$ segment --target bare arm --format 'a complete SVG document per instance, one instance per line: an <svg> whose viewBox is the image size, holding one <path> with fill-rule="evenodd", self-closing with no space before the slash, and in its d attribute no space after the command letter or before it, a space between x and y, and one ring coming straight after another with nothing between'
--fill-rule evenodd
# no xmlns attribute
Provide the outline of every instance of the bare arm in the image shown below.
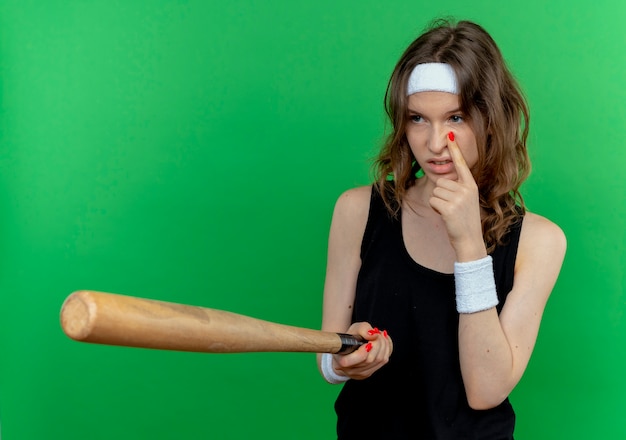
<svg viewBox="0 0 626 440"><path fill-rule="evenodd" d="M459 330L459 347L461 368L469 404L476 409L484 409L498 405L507 397L520 380L527 366L536 342L545 306L557 279L564 258L566 247L566 240L561 228L542 217L527 212L523 225L515 267L513 287L499 316L494 308L482 312L460 315Z"/></svg>
<svg viewBox="0 0 626 440"><path fill-rule="evenodd" d="M343 193L338 199L335 205L329 236L326 274L323 303L322 330L358 334L373 342L370 346L363 346L353 353L345 356L335 355L333 366L338 373L358 379L368 377L388 360L391 350L391 338L382 338L380 334L372 332L372 327L366 323L356 323L351 326L351 321L356 288L356 281L361 264L360 251L369 211L371 186L351 189ZM322 355L317 355L318 368ZM374 342L381 337L379 343Z"/></svg>
<svg viewBox="0 0 626 440"><path fill-rule="evenodd" d="M555 224L538 215L527 213L522 228L514 272L514 283L499 317L495 307L474 313L461 313L459 319L459 349L461 370L469 405L475 409L487 409L498 405L507 397L522 377L534 348L545 306L558 277L566 250L566 240L562 230ZM458 262L467 262L482 259L487 255L481 232L477 185L455 141L449 141L448 146L459 180L438 179L430 205L441 214Z"/></svg>

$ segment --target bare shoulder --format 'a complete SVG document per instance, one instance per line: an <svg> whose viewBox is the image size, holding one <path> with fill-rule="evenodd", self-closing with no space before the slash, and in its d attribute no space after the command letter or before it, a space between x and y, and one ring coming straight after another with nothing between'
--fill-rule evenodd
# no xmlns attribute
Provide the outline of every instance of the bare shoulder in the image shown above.
<svg viewBox="0 0 626 440"><path fill-rule="evenodd" d="M525 310L520 304L530 306L534 316L541 316L541 312L557 280L564 261L567 244L566 237L562 229L555 223L545 217L526 211L522 226L514 271L515 277L513 290L507 303L518 304L509 310Z"/></svg>
<svg viewBox="0 0 626 440"><path fill-rule="evenodd" d="M335 204L333 215L333 229L338 235L343 235L343 239L348 239L352 238L360 241L367 222L369 211L371 193L372 189L371 186L360 186L344 191L338 198Z"/></svg>
<svg viewBox="0 0 626 440"><path fill-rule="evenodd" d="M534 281L530 284L536 283L539 279L550 280L550 283L554 283L564 261L567 245L566 237L561 227L547 218L537 214L527 212L524 218L517 255L516 270L516 276L521 276L522 272L527 272ZM551 290L551 286L546 292Z"/></svg>
<svg viewBox="0 0 626 440"><path fill-rule="evenodd" d="M530 212L526 212L522 226L521 239L523 243L529 244L536 248L551 248L556 251L560 251L564 253L567 245L566 236L561 227L547 218L538 214Z"/></svg>
<svg viewBox="0 0 626 440"><path fill-rule="evenodd" d="M370 200L372 188L371 186L361 186L345 190L339 197L336 203L335 210L348 213L359 214L367 213L369 209Z"/></svg>

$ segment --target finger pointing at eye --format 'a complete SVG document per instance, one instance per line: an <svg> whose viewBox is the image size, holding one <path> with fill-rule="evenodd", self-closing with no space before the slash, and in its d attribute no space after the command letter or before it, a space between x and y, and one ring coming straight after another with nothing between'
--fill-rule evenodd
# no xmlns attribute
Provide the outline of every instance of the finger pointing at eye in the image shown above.
<svg viewBox="0 0 626 440"><path fill-rule="evenodd" d="M451 157L454 164L457 172L458 178L461 181L467 180L469 178L473 178L462 153L456 141L455 140L455 136L453 132L449 132L448 135L449 142L448 143L448 148L450 152Z"/></svg>

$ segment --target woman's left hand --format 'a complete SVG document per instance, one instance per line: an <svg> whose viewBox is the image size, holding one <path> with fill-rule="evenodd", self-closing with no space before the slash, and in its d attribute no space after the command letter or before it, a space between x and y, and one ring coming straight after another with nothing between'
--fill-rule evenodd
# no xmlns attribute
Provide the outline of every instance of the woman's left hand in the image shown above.
<svg viewBox="0 0 626 440"><path fill-rule="evenodd" d="M438 179L429 202L432 208L440 214L445 224L450 241L457 254L457 261L471 261L484 257L486 253L482 232L478 188L475 180L456 141L448 139L448 149L456 170L457 180L442 178Z"/></svg>

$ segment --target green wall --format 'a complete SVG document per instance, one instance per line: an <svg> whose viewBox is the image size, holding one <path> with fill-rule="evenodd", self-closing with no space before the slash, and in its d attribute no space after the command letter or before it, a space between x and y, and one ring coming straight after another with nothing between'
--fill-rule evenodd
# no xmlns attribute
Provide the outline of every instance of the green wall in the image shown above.
<svg viewBox="0 0 626 440"><path fill-rule="evenodd" d="M116 0L66 1L1 0L0 9L0 415L3 440L166 439L332 439L334 432L333 402L338 389L325 383L317 373L312 353L197 354L83 344L67 339L59 325L59 307L73 290L92 289L223 309L277 322L319 328L328 226L334 200L343 189L368 182L368 159L379 144L383 128L382 98L389 73L404 47L434 15L447 14L478 20L492 32L527 93L532 108L531 151L535 169L524 190L529 208L558 222L570 238L563 273L549 302L534 357L512 398L518 413L517 437L531 440L624 438L626 405L625 182L625 4L621 0L492 2L328 1L305 2Z"/></svg>

